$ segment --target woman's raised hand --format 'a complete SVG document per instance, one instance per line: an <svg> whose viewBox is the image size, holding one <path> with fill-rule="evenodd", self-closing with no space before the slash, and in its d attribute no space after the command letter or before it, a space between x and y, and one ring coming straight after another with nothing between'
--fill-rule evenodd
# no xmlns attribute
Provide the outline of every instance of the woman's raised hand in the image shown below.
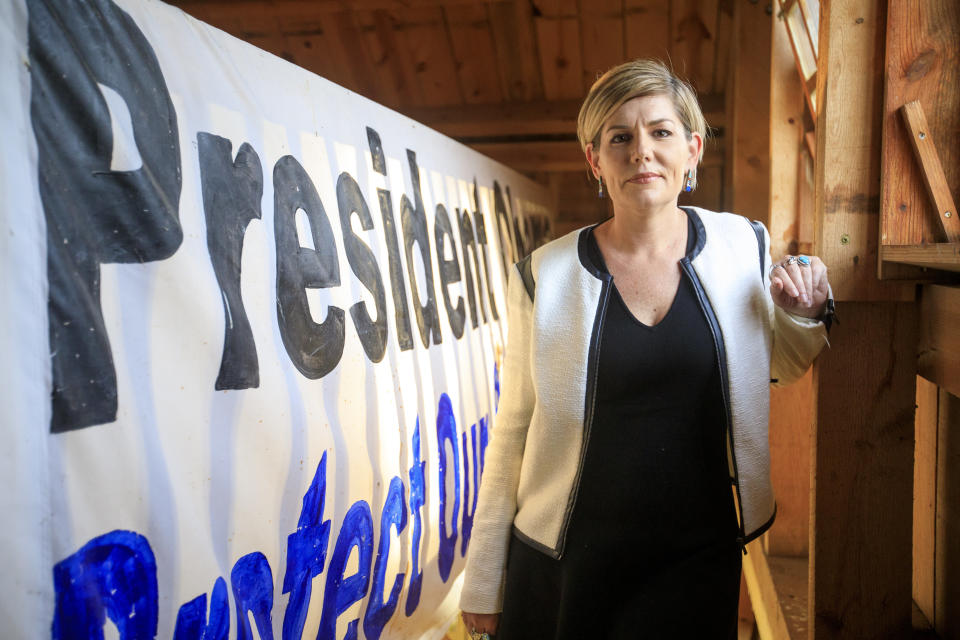
<svg viewBox="0 0 960 640"><path fill-rule="evenodd" d="M488 638L494 635L498 626L500 614L479 614L466 612L462 612L461 614L467 630L470 634L471 638L482 638L484 634L489 634Z"/></svg>
<svg viewBox="0 0 960 640"><path fill-rule="evenodd" d="M790 313L810 318L816 318L823 314L829 293L826 265L817 256L794 256L788 255L773 263L770 272L770 292L774 303Z"/></svg>

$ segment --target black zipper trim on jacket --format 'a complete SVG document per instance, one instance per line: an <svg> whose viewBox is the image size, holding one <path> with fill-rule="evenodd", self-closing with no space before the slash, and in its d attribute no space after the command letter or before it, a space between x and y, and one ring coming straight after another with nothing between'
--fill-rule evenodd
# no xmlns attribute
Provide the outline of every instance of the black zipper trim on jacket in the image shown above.
<svg viewBox="0 0 960 640"><path fill-rule="evenodd" d="M682 268L693 286L698 302L710 328L713 338L716 352L721 383L721 392L724 405L726 422L726 433L729 440L730 456L733 464L734 478L734 485L736 489L739 533L737 543L745 555L745 546L747 542L745 531L745 520L743 510L743 503L740 489L739 476L732 423L733 424L729 398L729 383L725 348L720 327L718 322L701 283L693 268L689 257L684 257L680 262Z"/></svg>
<svg viewBox="0 0 960 640"><path fill-rule="evenodd" d="M588 354L587 369L587 378L585 396L584 428L577 470L573 486L564 515L556 551L553 557L559 559L563 557L570 522L578 496L582 473L587 452L595 409L596 397L596 381L598 373L600 342L604 322L609 299L612 276L608 274L602 280L602 287Z"/></svg>

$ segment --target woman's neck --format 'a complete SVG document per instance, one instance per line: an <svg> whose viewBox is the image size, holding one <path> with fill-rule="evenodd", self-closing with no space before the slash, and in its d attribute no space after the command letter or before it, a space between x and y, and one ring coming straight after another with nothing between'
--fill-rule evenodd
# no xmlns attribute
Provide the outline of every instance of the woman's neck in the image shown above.
<svg viewBox="0 0 960 640"><path fill-rule="evenodd" d="M655 256L675 252L678 245L685 244L687 219L685 214L674 202L672 206L654 212L620 211L615 210L613 218L597 230L604 245L622 255L645 256Z"/></svg>

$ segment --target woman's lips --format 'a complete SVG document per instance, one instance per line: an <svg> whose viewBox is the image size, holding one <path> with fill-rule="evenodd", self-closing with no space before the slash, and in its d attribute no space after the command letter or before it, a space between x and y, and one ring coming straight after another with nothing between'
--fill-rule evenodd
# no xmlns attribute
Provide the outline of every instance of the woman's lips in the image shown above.
<svg viewBox="0 0 960 640"><path fill-rule="evenodd" d="M652 182L657 179L661 177L659 174L647 172L645 173L638 174L631 178L628 182L631 182L641 184L646 184Z"/></svg>

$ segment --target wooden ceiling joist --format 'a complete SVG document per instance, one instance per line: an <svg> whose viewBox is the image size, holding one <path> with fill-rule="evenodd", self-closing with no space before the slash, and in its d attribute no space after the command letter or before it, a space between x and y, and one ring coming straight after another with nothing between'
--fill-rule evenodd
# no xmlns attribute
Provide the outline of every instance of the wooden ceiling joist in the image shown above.
<svg viewBox="0 0 960 640"><path fill-rule="evenodd" d="M565 100L561 101L511 102L488 104L462 105L451 107L405 108L401 110L404 114L451 137L475 139L485 137L495 138L505 136L566 134L575 135L577 115L580 107L580 100ZM724 112L724 96L720 94L700 95L700 102L706 119L711 128L722 130L726 124Z"/></svg>

